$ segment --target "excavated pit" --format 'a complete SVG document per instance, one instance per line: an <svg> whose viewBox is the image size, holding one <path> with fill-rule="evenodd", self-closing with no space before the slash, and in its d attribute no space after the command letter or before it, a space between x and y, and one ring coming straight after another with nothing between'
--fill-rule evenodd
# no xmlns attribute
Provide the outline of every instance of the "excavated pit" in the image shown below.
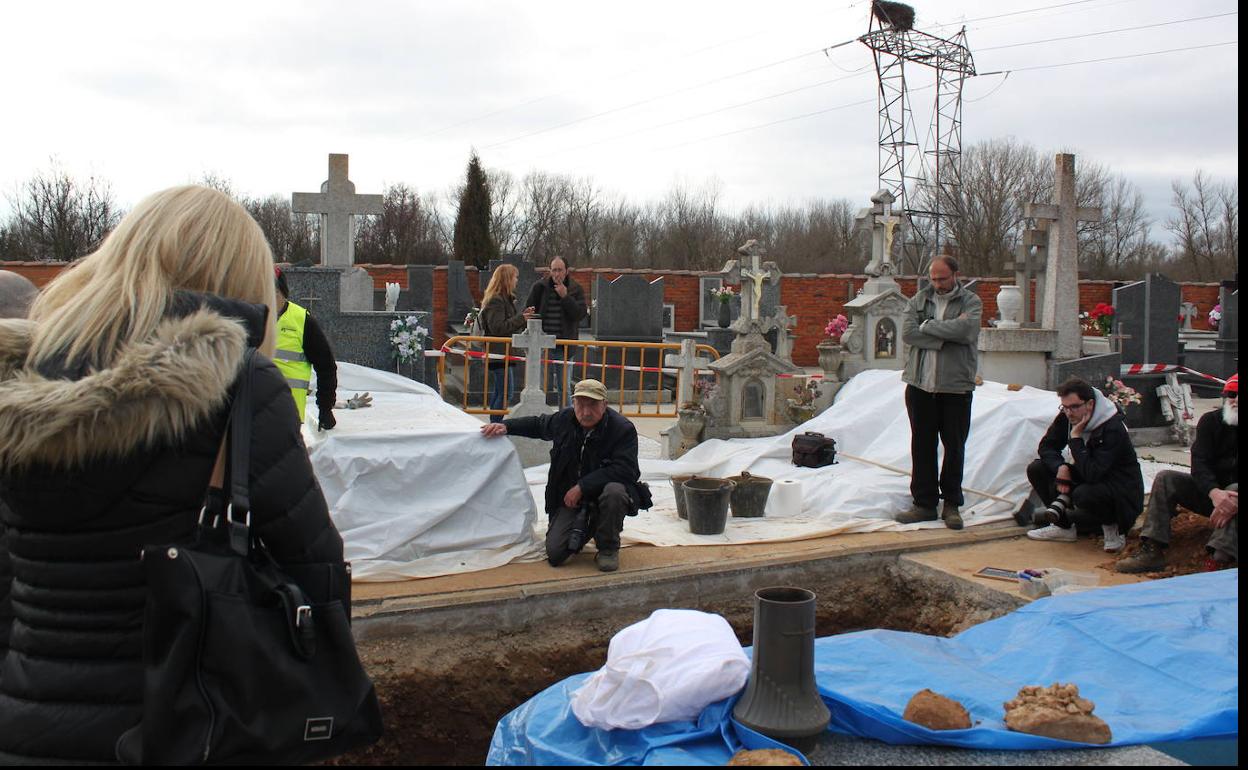
<svg viewBox="0 0 1248 770"><path fill-rule="evenodd" d="M744 644L752 643L753 590L770 585L798 585L818 593L817 632L820 637L875 627L946 636L1013 610L1018 600L892 555L844 558L768 568L574 591L580 602L548 595L546 607L538 599L520 598L504 604L533 604L519 608L494 605L446 608L435 614L424 611L355 622L359 652L375 681L385 717L386 734L379 744L339 759L341 764L483 765L494 729L499 719L537 693L568 676L602 666L612 634L661 607L684 607L719 613L729 621Z"/></svg>

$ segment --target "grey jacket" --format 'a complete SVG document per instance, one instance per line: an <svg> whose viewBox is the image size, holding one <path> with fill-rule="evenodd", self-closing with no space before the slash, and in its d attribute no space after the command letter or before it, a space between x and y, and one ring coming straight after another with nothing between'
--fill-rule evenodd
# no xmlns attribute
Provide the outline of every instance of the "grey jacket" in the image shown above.
<svg viewBox="0 0 1248 770"><path fill-rule="evenodd" d="M974 390L978 366L978 351L977 346L982 314L982 303L978 296L959 283L952 291L944 316L947 320L934 320L936 306L933 289L929 287L918 292L908 303L903 328L902 337L907 346L907 360L902 381L917 387L923 387L921 366L925 364L936 366L935 393L967 393ZM958 318L965 313L966 318Z"/></svg>

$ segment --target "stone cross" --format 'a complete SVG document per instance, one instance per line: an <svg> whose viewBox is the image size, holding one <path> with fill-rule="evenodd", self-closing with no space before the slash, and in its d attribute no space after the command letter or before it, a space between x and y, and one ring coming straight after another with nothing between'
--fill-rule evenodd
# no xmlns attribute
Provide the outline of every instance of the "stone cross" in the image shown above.
<svg viewBox="0 0 1248 770"><path fill-rule="evenodd" d="M892 205L896 198L887 190L881 190L871 197L872 206L861 210L856 218L854 232L869 231L872 235L871 259L865 269L866 274L873 277L890 276L896 274L896 268L892 261L893 246L899 230L904 232L906 225L905 220L892 212Z"/></svg>
<svg viewBox="0 0 1248 770"><path fill-rule="evenodd" d="M1027 203L1024 208L1024 218L1049 221L1048 232L1049 256L1046 268L1041 316L1043 327L1058 330L1053 359L1066 360L1081 357L1081 333L1078 317L1078 255L1077 222L1082 221L1098 221L1102 218L1100 208L1078 207L1075 194L1075 155L1062 153L1056 156L1054 178L1055 204Z"/></svg>
<svg viewBox="0 0 1248 770"><path fill-rule="evenodd" d="M677 407L681 408L693 400L693 383L699 369L707 367L712 361L708 358L696 355L696 342L690 338L681 341L681 350L679 355L667 354L664 359L664 367L680 367L677 390Z"/></svg>
<svg viewBox="0 0 1248 770"><path fill-rule="evenodd" d="M321 193L292 193L292 212L297 213L319 214L321 219L321 265L335 267L349 267L353 265L354 255L354 215L383 214L383 195L356 195L354 183L348 179L348 154L329 154L328 180L321 184Z"/></svg>
<svg viewBox="0 0 1248 770"><path fill-rule="evenodd" d="M1043 306L1045 276L1047 261L1047 247L1048 241L1047 220L1040 220L1041 227L1024 230L1014 261L1005 265L1006 269L1015 271L1016 284L1021 288L1022 300L1020 319L1024 328L1034 328L1039 326L1039 315L1032 306L1031 289L1034 280L1036 298L1035 305L1037 309Z"/></svg>
<svg viewBox="0 0 1248 770"><path fill-rule="evenodd" d="M1196 319L1198 312L1198 306L1191 302L1184 302L1179 306L1183 316L1183 331L1193 331L1192 323Z"/></svg>
<svg viewBox="0 0 1248 770"><path fill-rule="evenodd" d="M787 306L778 306L775 314L772 318L772 324L776 331L776 344L775 355L788 362L792 363L792 342L789 335L789 330L795 326L798 320L797 316L787 315Z"/></svg>
<svg viewBox="0 0 1248 770"><path fill-rule="evenodd" d="M525 375L525 386L522 393L522 401L534 394L541 399L542 405L545 406L545 396L541 386L542 380L542 367L543 351L555 349L555 336L543 333L541 320L537 317L528 320L525 332L512 335L512 347L526 350Z"/></svg>
<svg viewBox="0 0 1248 770"><path fill-rule="evenodd" d="M1123 332L1126 327L1125 323L1120 322L1116 323L1116 332L1107 335L1112 351L1121 355L1123 352L1123 342L1134 337Z"/></svg>

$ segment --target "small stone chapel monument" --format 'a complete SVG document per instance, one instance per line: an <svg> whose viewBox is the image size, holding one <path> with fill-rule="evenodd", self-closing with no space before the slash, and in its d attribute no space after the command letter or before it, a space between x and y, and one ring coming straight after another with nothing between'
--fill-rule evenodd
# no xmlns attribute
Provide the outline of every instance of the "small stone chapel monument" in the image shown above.
<svg viewBox="0 0 1248 770"><path fill-rule="evenodd" d="M775 435L789 429L791 425L777 399L776 375L801 372L798 367L771 352L771 345L764 336L778 320L774 317L762 317L763 286L768 282L778 284L782 274L774 262L762 262L763 248L752 239L737 250L751 262L743 268L737 260L729 260L723 271L731 281L740 281L742 289L741 315L731 327L736 335L728 354L706 367L718 374L718 396L708 406L708 419L704 434L706 438L756 437Z"/></svg>
<svg viewBox="0 0 1248 770"><path fill-rule="evenodd" d="M905 220L892 211L894 197L888 190L881 190L871 197L872 206L861 210L856 219L855 232L867 231L872 235L871 258L865 270L868 279L859 295L845 304L844 309L850 323L842 339L846 351L842 366L843 378L847 379L867 369L903 369L905 365L906 347L902 339L902 330L907 299L893 277L896 272L892 257L895 246L907 227Z"/></svg>

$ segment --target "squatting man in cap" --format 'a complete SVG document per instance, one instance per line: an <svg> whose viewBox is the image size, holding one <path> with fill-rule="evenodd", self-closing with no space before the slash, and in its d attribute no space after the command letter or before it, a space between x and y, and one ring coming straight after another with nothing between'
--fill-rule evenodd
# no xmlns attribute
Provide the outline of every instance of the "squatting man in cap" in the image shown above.
<svg viewBox="0 0 1248 770"><path fill-rule="evenodd" d="M578 382L573 392L572 406L548 415L510 419L482 426L481 433L488 438L510 435L552 441L551 460L546 490L546 510L549 520L546 542L547 559L552 566L558 566L580 551L588 538L593 538L597 549L596 562L600 571L609 572L619 569L620 536L625 518L651 505L648 486L639 482L638 443L636 428L630 421L607 406L605 386L599 380L587 379Z"/></svg>
<svg viewBox="0 0 1248 770"><path fill-rule="evenodd" d="M1215 530L1206 547L1208 554L1204 567L1208 571L1230 567L1237 563L1238 545L1238 377L1236 373L1225 383L1222 406L1203 415L1197 425L1196 437L1191 449L1191 474L1164 470L1156 476L1152 487L1139 552L1115 565L1118 572L1128 573L1151 572L1164 569L1166 564L1165 550L1170 542L1170 521L1177 513L1178 506L1210 519Z"/></svg>
<svg viewBox="0 0 1248 770"><path fill-rule="evenodd" d="M1035 492L1047 507L1032 516L1032 523L1043 525L1026 533L1030 539L1066 542L1077 542L1076 520L1085 519L1101 524L1105 551L1118 552L1125 546L1125 537L1143 508L1143 483L1141 469L1121 412L1104 394L1081 379L1073 378L1056 388L1060 403L1059 412L1039 444L1039 458L1028 466L1027 475ZM1015 517L1025 523L1025 510Z"/></svg>

